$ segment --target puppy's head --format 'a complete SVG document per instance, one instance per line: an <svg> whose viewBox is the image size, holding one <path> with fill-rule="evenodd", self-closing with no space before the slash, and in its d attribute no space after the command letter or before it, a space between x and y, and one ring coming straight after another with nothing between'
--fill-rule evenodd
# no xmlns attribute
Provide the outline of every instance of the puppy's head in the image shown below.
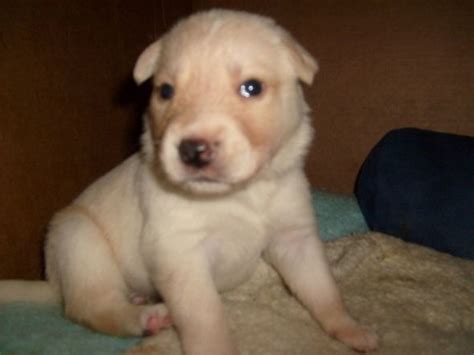
<svg viewBox="0 0 474 355"><path fill-rule="evenodd" d="M280 152L305 124L305 131L310 131L306 117L307 107L304 102L298 80L310 84L317 69L317 63L290 35L268 18L245 13L225 10L213 10L194 15L180 22L159 40L148 47L139 57L134 70L135 80L140 83L152 77L154 87L150 100L143 141L145 155L153 165L163 171L169 180L183 188L199 193L216 193L229 191L253 178L272 163ZM287 156L282 160L300 160L304 146L293 156ZM298 145L307 145L309 138Z"/></svg>

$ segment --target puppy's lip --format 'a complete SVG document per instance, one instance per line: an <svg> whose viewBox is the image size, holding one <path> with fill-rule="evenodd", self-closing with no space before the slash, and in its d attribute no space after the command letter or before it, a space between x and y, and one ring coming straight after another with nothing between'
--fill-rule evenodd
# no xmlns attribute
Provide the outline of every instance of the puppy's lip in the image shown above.
<svg viewBox="0 0 474 355"><path fill-rule="evenodd" d="M199 174L199 175L192 176L188 176L185 180L184 182L188 184L192 184L211 185L231 185L225 179L221 179L221 178L202 174L204 175Z"/></svg>
<svg viewBox="0 0 474 355"><path fill-rule="evenodd" d="M188 189L195 192L203 194L215 194L224 193L232 189L232 184L221 181L215 179L205 178L196 178L190 179L184 182L183 186Z"/></svg>
<svg viewBox="0 0 474 355"><path fill-rule="evenodd" d="M190 181L196 182L211 183L222 183L217 179L204 176L199 176L201 177L198 177L190 179Z"/></svg>
<svg viewBox="0 0 474 355"><path fill-rule="evenodd" d="M225 177L222 172L216 164L212 164L209 166L201 169L189 168L186 169L184 180L187 182L210 183L210 184L215 183L226 183Z"/></svg>
<svg viewBox="0 0 474 355"><path fill-rule="evenodd" d="M222 178L213 172L201 171L192 171L190 168L186 173L184 173L178 181L182 184L210 184L208 185L215 184L223 184L227 182Z"/></svg>

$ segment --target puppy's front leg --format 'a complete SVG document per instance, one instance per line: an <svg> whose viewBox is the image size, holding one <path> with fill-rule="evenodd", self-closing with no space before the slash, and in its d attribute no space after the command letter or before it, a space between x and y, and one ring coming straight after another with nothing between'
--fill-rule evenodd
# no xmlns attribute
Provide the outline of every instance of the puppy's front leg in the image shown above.
<svg viewBox="0 0 474 355"><path fill-rule="evenodd" d="M377 336L356 323L346 310L328 265L322 243L319 239L313 227L308 228L287 230L274 236L265 253L266 259L276 268L292 291L308 309L313 317L318 321L327 333L359 351L369 351L375 349L377 345Z"/></svg>
<svg viewBox="0 0 474 355"><path fill-rule="evenodd" d="M225 317L222 303L213 281L208 261L206 256L195 250L192 252L180 255L179 260L173 260L173 265L163 266L159 273L162 277L156 281L171 315L173 322L176 326L180 336L184 353L188 355L237 355L238 353L231 340Z"/></svg>

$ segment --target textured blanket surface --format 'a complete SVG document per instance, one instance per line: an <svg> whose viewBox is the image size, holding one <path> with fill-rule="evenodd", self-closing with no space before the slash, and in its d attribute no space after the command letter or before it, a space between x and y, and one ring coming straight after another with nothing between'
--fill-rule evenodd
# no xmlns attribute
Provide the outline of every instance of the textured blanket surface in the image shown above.
<svg viewBox="0 0 474 355"><path fill-rule="evenodd" d="M61 308L57 306L32 304L9 304L0 306L0 355L12 354L59 355L114 355L122 353L124 349L130 348L140 340L137 338L116 338L92 332L85 328L66 320L62 315ZM314 191L313 200L315 211L319 218L321 236L323 240L333 240L352 233L359 233L367 231L367 226L360 210L354 197L319 191Z"/></svg>
<svg viewBox="0 0 474 355"><path fill-rule="evenodd" d="M474 351L474 262L457 258L380 234L370 233L363 235L344 238L326 243L329 258L347 305L353 315L367 326L376 330L380 338L380 347L376 354L400 354L472 355ZM255 355L272 355L355 354L342 344L326 336L301 305L290 295L278 276L270 267L262 262L252 280L223 296L232 332L242 354ZM181 354L176 334L172 328L148 339L139 346L131 350L129 354L143 354L176 355Z"/></svg>

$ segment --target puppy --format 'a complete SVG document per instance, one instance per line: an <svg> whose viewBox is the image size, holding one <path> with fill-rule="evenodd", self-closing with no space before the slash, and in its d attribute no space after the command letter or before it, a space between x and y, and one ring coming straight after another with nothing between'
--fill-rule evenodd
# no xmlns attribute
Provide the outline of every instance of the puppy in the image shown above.
<svg viewBox="0 0 474 355"><path fill-rule="evenodd" d="M225 10L214 10L194 15L180 22L159 40L149 46L140 56L134 69L134 77L138 85L152 77L154 87L145 118L141 150L87 188L71 205L58 213L51 222L46 247L47 281L34 283L15 281L3 282L0 287L0 299L4 302L15 300L33 300L45 302L62 302L66 316L97 331L121 336L151 334L173 322L179 333L185 354L208 355L239 354L228 330L218 292L235 287L250 276L261 256L276 269L296 296L327 333L361 352L376 348L377 336L358 325L346 311L328 266L312 209L308 184L303 172L303 161L313 133L299 81L310 85L318 68L316 62L290 35L268 18L245 13ZM165 303L155 303L158 293Z"/></svg>

